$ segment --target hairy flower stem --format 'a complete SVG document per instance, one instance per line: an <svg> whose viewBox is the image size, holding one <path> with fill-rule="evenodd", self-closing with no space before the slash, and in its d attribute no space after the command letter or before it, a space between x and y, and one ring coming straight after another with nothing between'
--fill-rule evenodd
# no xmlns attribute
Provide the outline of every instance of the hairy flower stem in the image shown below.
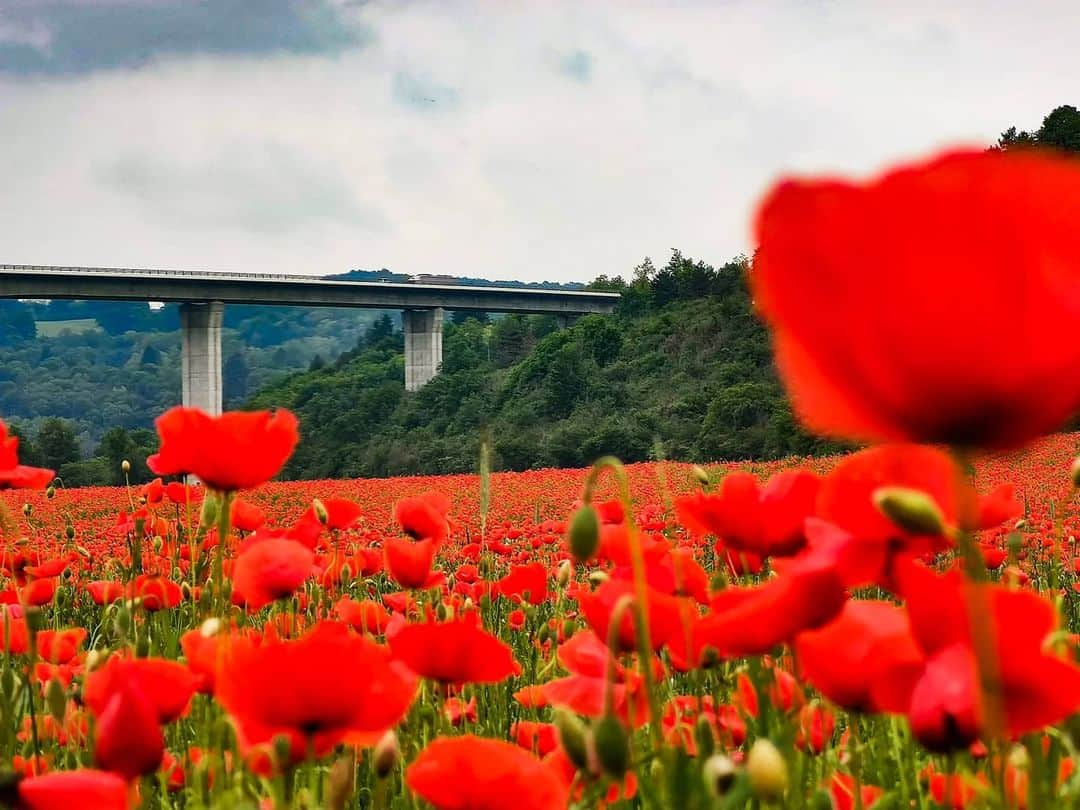
<svg viewBox="0 0 1080 810"><path fill-rule="evenodd" d="M650 732L654 747L659 750L663 743L659 702L654 686L651 664L652 652L648 619L648 590L644 559L638 529L633 519L628 477L622 463L612 456L605 456L597 461L589 471L583 495L585 503L591 502L596 483L604 469L610 468L617 483L620 501L623 507L629 545L637 611L640 619L636 624L636 635L641 673L648 700L650 715Z"/></svg>
<svg viewBox="0 0 1080 810"><path fill-rule="evenodd" d="M224 585L223 562L226 544L231 528L231 505L234 493L223 491L220 495L219 512L217 518L217 528L218 540L213 563L212 578L214 615L224 615L228 610L229 606L224 596Z"/></svg>

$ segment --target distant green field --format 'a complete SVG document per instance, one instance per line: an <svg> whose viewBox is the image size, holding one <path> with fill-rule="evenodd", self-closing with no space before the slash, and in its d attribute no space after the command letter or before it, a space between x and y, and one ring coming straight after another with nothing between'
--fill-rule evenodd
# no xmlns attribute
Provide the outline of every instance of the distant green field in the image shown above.
<svg viewBox="0 0 1080 810"><path fill-rule="evenodd" d="M99 328L97 321L92 319L80 319L49 321L40 321L36 322L37 335L43 337L56 337L66 330L73 333L80 334L94 330Z"/></svg>

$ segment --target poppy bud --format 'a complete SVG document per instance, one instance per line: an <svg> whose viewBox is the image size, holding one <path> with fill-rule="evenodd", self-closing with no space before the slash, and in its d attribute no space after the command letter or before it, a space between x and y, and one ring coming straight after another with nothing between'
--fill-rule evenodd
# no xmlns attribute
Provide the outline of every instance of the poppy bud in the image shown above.
<svg viewBox="0 0 1080 810"><path fill-rule="evenodd" d="M141 635L137 640L135 653L137 658L144 658L149 657L150 651L150 640L146 635Z"/></svg>
<svg viewBox="0 0 1080 810"><path fill-rule="evenodd" d="M121 461L121 468L123 473L126 474L130 472L131 468L131 464L129 460L125 459Z"/></svg>
<svg viewBox="0 0 1080 810"><path fill-rule="evenodd" d="M273 756L275 764L278 768L283 768L291 761L292 753L291 742L289 736L284 734L278 734L273 739Z"/></svg>
<svg viewBox="0 0 1080 810"><path fill-rule="evenodd" d="M322 500L315 498L312 503L313 512L320 523L325 526L328 524L329 518L328 512L326 507Z"/></svg>
<svg viewBox="0 0 1080 810"><path fill-rule="evenodd" d="M559 567L557 575L557 583L560 588L565 588L571 580L573 572L572 566L569 560L564 560Z"/></svg>
<svg viewBox="0 0 1080 810"><path fill-rule="evenodd" d="M578 716L561 708L554 711L554 722L560 743L568 758L579 771L584 771L588 769L589 761L587 736L588 738L588 729Z"/></svg>
<svg viewBox="0 0 1080 810"><path fill-rule="evenodd" d="M108 656L99 650L94 649L88 652L85 659L85 669L87 673L91 673L104 663Z"/></svg>
<svg viewBox="0 0 1080 810"><path fill-rule="evenodd" d="M1014 557L1020 553L1024 547L1024 538L1019 532L1011 532L1007 538L1007 546L1009 554Z"/></svg>
<svg viewBox="0 0 1080 810"><path fill-rule="evenodd" d="M25 503L22 510L24 516L29 517L33 512L33 506L29 503Z"/></svg>
<svg viewBox="0 0 1080 810"><path fill-rule="evenodd" d="M755 796L768 800L775 800L780 798L786 790L788 781L787 765L781 753L772 742L765 738L758 738L750 749L746 761L746 769L751 789Z"/></svg>
<svg viewBox="0 0 1080 810"><path fill-rule="evenodd" d="M44 626L45 618L41 609L35 606L29 606L24 609L25 621L30 634L33 635Z"/></svg>
<svg viewBox="0 0 1080 810"><path fill-rule="evenodd" d="M222 625L221 620L216 617L210 617L203 621L200 627L200 635L205 638L210 638L216 635L220 632Z"/></svg>
<svg viewBox="0 0 1080 810"><path fill-rule="evenodd" d="M119 637L124 638L130 633L132 626L132 618L130 608L125 605L120 605L117 610L116 616L114 620L114 629Z"/></svg>
<svg viewBox="0 0 1080 810"><path fill-rule="evenodd" d="M562 630L563 639L569 640L573 636L576 631L577 627L576 623L572 619L567 619L563 621Z"/></svg>
<svg viewBox="0 0 1080 810"><path fill-rule="evenodd" d="M400 746L395 732L392 728L386 732L378 742L373 750L372 761L377 778L384 779L394 770L400 759Z"/></svg>
<svg viewBox="0 0 1080 810"><path fill-rule="evenodd" d="M1070 474L1071 481L1074 488L1080 488L1080 456L1078 456L1071 465Z"/></svg>
<svg viewBox="0 0 1080 810"><path fill-rule="evenodd" d="M945 532L945 519L940 507L929 495L921 491L902 487L881 487L874 492L873 499L876 506L886 517L903 530L918 535L939 536Z"/></svg>
<svg viewBox="0 0 1080 810"><path fill-rule="evenodd" d="M159 535L155 535L152 540L152 546L155 552L156 553L160 553L163 547L164 542L163 538Z"/></svg>
<svg viewBox="0 0 1080 810"><path fill-rule="evenodd" d="M737 773L736 765L728 756L721 754L715 754L710 756L705 760L703 768L703 776L707 790L715 797L719 798L727 794L734 783Z"/></svg>
<svg viewBox="0 0 1080 810"><path fill-rule="evenodd" d="M92 555L90 551L81 545L77 545L74 550L81 556L86 559L91 559Z"/></svg>
<svg viewBox="0 0 1080 810"><path fill-rule="evenodd" d="M75 528L70 524L65 525L65 534L68 540L74 539L75 535Z"/></svg>
<svg viewBox="0 0 1080 810"><path fill-rule="evenodd" d="M46 495L47 499L51 499L55 497L56 491L55 486L51 485L46 489Z"/></svg>
<svg viewBox="0 0 1080 810"><path fill-rule="evenodd" d="M1030 765L1030 756L1027 749L1021 745L1014 745L1010 751L1008 757L1009 764L1016 770L1027 770Z"/></svg>
<svg viewBox="0 0 1080 810"><path fill-rule="evenodd" d="M596 552L599 544L600 524L599 516L595 508L590 504L585 504L572 515L568 532L568 543L570 551L577 560L585 561L591 558Z"/></svg>
<svg viewBox="0 0 1080 810"><path fill-rule="evenodd" d="M590 573L588 578L593 585L598 586L609 580L610 578L606 572L597 570Z"/></svg>
<svg viewBox="0 0 1080 810"><path fill-rule="evenodd" d="M213 525L218 516L219 506L217 498L208 492L203 500L200 515L200 524L205 527Z"/></svg>
<svg viewBox="0 0 1080 810"><path fill-rule="evenodd" d="M606 714L593 726L593 736L597 759L601 767L608 775L617 780L622 779L630 765L630 750L629 737L625 728L614 714Z"/></svg>
<svg viewBox="0 0 1080 810"><path fill-rule="evenodd" d="M692 473L702 488L707 488L710 483L709 473L702 467L698 465L694 465L692 469Z"/></svg>
<svg viewBox="0 0 1080 810"><path fill-rule="evenodd" d="M46 704L50 713L58 724L62 724L66 715L67 703L67 696L64 687L57 678L50 678L49 682L46 688L45 697Z"/></svg>
<svg viewBox="0 0 1080 810"><path fill-rule="evenodd" d="M695 725L695 739L700 756L704 758L709 758L715 749L715 738L713 732L712 724L709 719L705 714L700 714Z"/></svg>
<svg viewBox="0 0 1080 810"><path fill-rule="evenodd" d="M326 805L329 810L344 810L352 795L354 787L355 765L354 754L347 753L336 760L330 770L327 782L327 798Z"/></svg>

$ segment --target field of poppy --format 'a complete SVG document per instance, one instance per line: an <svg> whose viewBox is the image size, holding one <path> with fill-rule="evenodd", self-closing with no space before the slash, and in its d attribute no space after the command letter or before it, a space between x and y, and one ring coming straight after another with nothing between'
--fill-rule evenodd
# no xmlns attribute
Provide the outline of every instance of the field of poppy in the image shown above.
<svg viewBox="0 0 1080 810"><path fill-rule="evenodd" d="M1080 740L1078 435L1040 437L1080 409L1080 350L1070 318L1080 311L1080 236L1059 211L1080 208L1080 168L1044 154L955 153L857 185L829 181L780 183L759 210L751 284L776 341L778 364L802 420L824 433L872 444L844 457L705 467L668 463L623 466L608 457L589 469L490 475L482 455L477 476L271 483L299 440L296 418L286 410L211 415L176 407L156 420L161 450L147 462L160 479L139 488L67 490L49 472L19 465L17 440L0 432L4 588L0 686L1 804L17 808L396 808L556 810L569 807L726 808L1043 808L1080 806ZM986 328L986 314L1010 312L1009 329Z"/></svg>

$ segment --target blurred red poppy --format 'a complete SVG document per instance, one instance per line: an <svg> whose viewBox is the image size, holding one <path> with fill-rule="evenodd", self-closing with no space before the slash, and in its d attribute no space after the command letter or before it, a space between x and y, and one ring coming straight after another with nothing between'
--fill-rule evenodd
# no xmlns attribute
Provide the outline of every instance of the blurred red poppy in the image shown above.
<svg viewBox="0 0 1080 810"><path fill-rule="evenodd" d="M479 683L498 683L517 673L520 669L509 646L471 621L459 619L440 623L429 622L407 625L388 639L394 657L422 677L448 684Z"/></svg>
<svg viewBox="0 0 1080 810"><path fill-rule="evenodd" d="M217 699L235 721L240 749L247 755L255 748L266 750L279 735L289 740L292 763L304 760L310 753L322 757L340 743L372 744L406 714L416 690L415 676L393 660L388 649L352 633L343 624L324 622L297 641L268 640L257 646L244 637L235 637L225 650L224 661L217 674Z"/></svg>
<svg viewBox="0 0 1080 810"><path fill-rule="evenodd" d="M252 488L273 478L281 469L291 454L299 438L297 418L287 410L247 412L233 411L214 417L196 408L176 407L164 413L155 422L161 441L160 451L147 459L147 466L158 475L193 474L209 487L221 491L232 491Z"/></svg>
<svg viewBox="0 0 1080 810"><path fill-rule="evenodd" d="M465 735L453 738L440 737L434 740L419 754L406 771L406 783L409 789L439 810L505 810L509 805L518 810L566 810L569 792L555 772L522 748L504 741Z"/></svg>
<svg viewBox="0 0 1080 810"><path fill-rule="evenodd" d="M129 807L128 798L128 786L122 777L110 772L87 769L80 769L46 774L21 780L16 787L17 799L15 806L21 810L69 810L73 808L93 808L97 810L125 810Z"/></svg>
<svg viewBox="0 0 1080 810"><path fill-rule="evenodd" d="M1080 407L1080 348L1072 329L1080 314L1080 232L1067 212L1080 209L1080 165L1068 158L1031 150L1019 152L950 152L919 164L900 167L861 185L832 179L783 181L768 193L757 214L754 234L758 245L751 276L755 300L772 327L778 365L798 413L810 427L827 434L864 440L904 440L970 446L1011 447L1055 429ZM1008 329L983 325L988 315L1007 312Z"/></svg>

